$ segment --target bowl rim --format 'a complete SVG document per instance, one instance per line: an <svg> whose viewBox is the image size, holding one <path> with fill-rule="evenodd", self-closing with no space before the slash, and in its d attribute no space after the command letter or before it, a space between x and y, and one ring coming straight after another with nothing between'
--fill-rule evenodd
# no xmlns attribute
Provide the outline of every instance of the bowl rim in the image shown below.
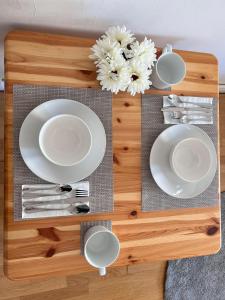
<svg viewBox="0 0 225 300"><path fill-rule="evenodd" d="M47 160L56 165L63 167L70 167L78 164L86 158L90 152L92 145L92 135L89 127L85 121L81 118L78 116L70 114L59 114L57 115L52 117L47 120L41 127L40 132L39 130L38 142L41 152ZM43 134L43 132L49 124L53 122L54 120L62 118L63 117L67 117L79 120L86 128L90 138L90 143L88 151L85 154L82 158L78 160L71 164L64 164L56 161L51 158L46 152L43 147L43 143L41 139Z"/></svg>
<svg viewBox="0 0 225 300"><path fill-rule="evenodd" d="M173 148L170 153L170 164L172 169L177 176L181 179L187 182L194 183L199 181L206 177L209 172L210 169L212 164L212 161L210 152L207 146L201 139L194 137L188 137L190 138L186 138L178 142ZM174 164L174 159L173 161L174 155L178 147L185 142L190 141L191 140L193 140L197 141L204 146L207 151L209 156L209 160L206 161L209 162L207 170L202 176L197 179L190 180L192 179L188 178L187 178L180 174L177 170Z"/></svg>

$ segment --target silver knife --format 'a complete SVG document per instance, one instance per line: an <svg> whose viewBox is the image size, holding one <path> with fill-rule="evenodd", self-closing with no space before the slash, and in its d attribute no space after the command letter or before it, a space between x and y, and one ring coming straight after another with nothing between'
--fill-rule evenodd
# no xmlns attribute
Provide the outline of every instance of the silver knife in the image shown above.
<svg viewBox="0 0 225 300"><path fill-rule="evenodd" d="M81 204L87 202L85 201L89 201L93 198L89 197L74 198L75 197L72 198L56 200L42 201L35 200L31 201L27 201L23 202L23 206L25 207L30 206L49 205L60 204L74 204L79 203ZM82 200L80 199L82 198Z"/></svg>
<svg viewBox="0 0 225 300"><path fill-rule="evenodd" d="M61 211L66 210L72 214L86 214L90 213L90 208L89 203L87 200L86 202L80 203L67 204L63 206L61 204L61 207L57 206L45 207L47 206L40 206L32 205L24 207L24 211L27 213L34 213L46 211L53 211L57 210Z"/></svg>
<svg viewBox="0 0 225 300"><path fill-rule="evenodd" d="M199 112L203 112L208 114L212 114L213 110L212 108L193 108L195 107L190 108L186 108L171 106L167 106L169 107L165 107L161 108L161 111L166 112L172 112L176 111L179 112L188 111Z"/></svg>

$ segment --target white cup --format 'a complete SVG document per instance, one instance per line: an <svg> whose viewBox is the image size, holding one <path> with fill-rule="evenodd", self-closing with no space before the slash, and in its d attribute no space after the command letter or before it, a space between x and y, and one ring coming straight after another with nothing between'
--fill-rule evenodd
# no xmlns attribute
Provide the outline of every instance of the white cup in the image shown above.
<svg viewBox="0 0 225 300"><path fill-rule="evenodd" d="M188 138L179 142L172 150L170 154L170 163L171 167L177 176L183 180L187 182L197 182L204 178L208 173L210 169L211 165L211 157L210 152L207 146L200 139L196 138Z"/></svg>
<svg viewBox="0 0 225 300"><path fill-rule="evenodd" d="M106 275L106 267L112 264L118 257L120 250L120 244L119 240L116 235L105 227L100 225L96 225L88 229L84 237L84 255L88 263L94 267L99 269L99 274L102 276Z"/></svg>
<svg viewBox="0 0 225 300"><path fill-rule="evenodd" d="M179 83L184 79L186 72L186 66L184 61L181 56L176 53L175 54L172 50L172 45L168 44L167 44L165 48L163 49L162 54L157 61L154 67L152 72L151 79L153 86L159 89L165 89L171 87L171 86Z"/></svg>
<svg viewBox="0 0 225 300"><path fill-rule="evenodd" d="M72 166L80 162L87 156L90 151L92 143L92 138L91 133L87 125L83 120L76 116L67 114L62 114L53 117L48 120L42 127L39 134L39 145L41 150L43 154L48 160L57 165L62 166Z"/></svg>

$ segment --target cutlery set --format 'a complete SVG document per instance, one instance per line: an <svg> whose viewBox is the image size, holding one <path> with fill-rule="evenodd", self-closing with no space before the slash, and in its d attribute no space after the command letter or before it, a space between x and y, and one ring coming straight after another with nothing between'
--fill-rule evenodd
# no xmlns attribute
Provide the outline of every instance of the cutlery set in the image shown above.
<svg viewBox="0 0 225 300"><path fill-rule="evenodd" d="M89 198L89 194L88 190L83 189L79 188L73 189L71 185L61 185L63 186L55 185L33 185L27 186L23 186L22 192L23 206L25 213L35 213L45 211L65 210L72 214L86 214L90 212Z"/></svg>
<svg viewBox="0 0 225 300"><path fill-rule="evenodd" d="M176 95L172 94L163 98L163 108L160 110L164 113L165 123L178 124L206 124L213 124L213 114L212 99L206 98L202 99L197 99L190 97L180 97ZM195 101L191 100L195 99Z"/></svg>

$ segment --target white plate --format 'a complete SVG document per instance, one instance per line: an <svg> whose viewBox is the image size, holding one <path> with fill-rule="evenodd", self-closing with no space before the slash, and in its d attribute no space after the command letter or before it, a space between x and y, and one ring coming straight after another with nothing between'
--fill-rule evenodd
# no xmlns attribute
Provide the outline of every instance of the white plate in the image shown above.
<svg viewBox="0 0 225 300"><path fill-rule="evenodd" d="M151 150L150 157L150 167L152 175L154 179L160 188L166 193L171 196L178 198L191 198L195 197L203 192L208 188L212 181L215 175L217 168L217 154L214 145L212 141L209 137L203 130L196 126L190 125L175 125L170 127L165 130L158 136L153 145ZM172 171L169 160L170 152L171 150L177 143L186 138L197 138L207 145L210 152L212 164L208 173L205 177L196 183L192 183L186 182L181 179Z"/></svg>
<svg viewBox="0 0 225 300"><path fill-rule="evenodd" d="M39 177L50 182L63 184L77 182L89 176L99 165L104 157L106 145L106 134L102 123L97 115L88 107L74 100L60 99L55 99L46 102L38 106L29 113L25 119L21 127L19 139L19 143L21 154L28 168ZM85 121L90 129L93 140L92 146L90 151L86 158L76 165L67 167L58 166L47 160L41 152L38 141L39 139L39 133L42 126L46 121L59 114L71 114L79 117Z"/></svg>

